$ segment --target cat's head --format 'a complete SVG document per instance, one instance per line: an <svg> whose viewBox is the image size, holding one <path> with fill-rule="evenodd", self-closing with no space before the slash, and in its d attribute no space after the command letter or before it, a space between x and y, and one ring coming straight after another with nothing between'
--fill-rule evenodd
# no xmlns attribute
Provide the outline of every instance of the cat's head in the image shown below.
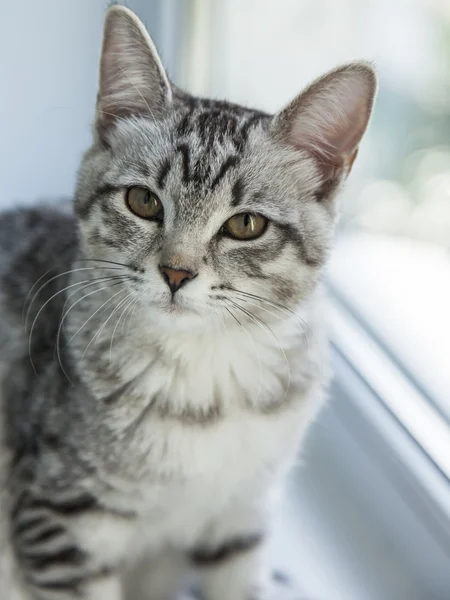
<svg viewBox="0 0 450 600"><path fill-rule="evenodd" d="M275 116L225 102L195 98L180 91L169 80L149 36L138 18L124 7L113 6L106 16L93 147L86 154L79 174L76 203L82 249L87 258L124 264L134 278L126 283L142 308L155 317L197 320L219 316L226 319L249 320L260 310L281 305L292 308L311 294L329 252L336 218L336 193L348 174L370 117L376 86L374 70L366 63L352 63L335 70L316 81Z"/></svg>

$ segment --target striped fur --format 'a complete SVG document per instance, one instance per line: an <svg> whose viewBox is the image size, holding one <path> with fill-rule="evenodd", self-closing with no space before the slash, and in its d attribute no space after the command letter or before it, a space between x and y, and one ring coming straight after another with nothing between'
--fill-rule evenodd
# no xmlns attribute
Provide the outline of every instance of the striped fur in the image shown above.
<svg viewBox="0 0 450 600"><path fill-rule="evenodd" d="M263 585L265 537L280 485L319 406L327 376L327 348L322 316L321 275L330 249L337 210L335 197L348 173L370 114L375 84L371 67L354 63L324 76L275 116L224 101L195 98L170 84L146 30L130 10L114 5L106 16L94 139L80 166L73 213L61 203L0 215L0 600L160 600L175 592L184 569L197 566L204 600L248 600L251 591ZM158 219L142 218L127 208L126 195L130 187L143 187L159 199ZM267 219L259 238L235 239L224 224L241 212ZM175 293L161 276L161 267L190 272L194 276Z"/></svg>

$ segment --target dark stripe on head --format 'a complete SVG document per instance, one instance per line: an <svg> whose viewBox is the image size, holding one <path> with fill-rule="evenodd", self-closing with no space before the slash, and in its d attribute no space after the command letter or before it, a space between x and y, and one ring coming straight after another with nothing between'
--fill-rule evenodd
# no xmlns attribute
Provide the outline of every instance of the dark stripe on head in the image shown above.
<svg viewBox="0 0 450 600"><path fill-rule="evenodd" d="M232 188L232 200L231 202L232 206L236 206L240 205L243 200L244 195L245 191L245 187L242 179L240 178L238 179L237 179Z"/></svg>
<svg viewBox="0 0 450 600"><path fill-rule="evenodd" d="M224 125L225 131L228 135L232 136L235 135L237 129L238 123L238 118L233 115L228 115L226 119L224 119Z"/></svg>
<svg viewBox="0 0 450 600"><path fill-rule="evenodd" d="M143 162L140 162L136 165L141 175L146 178L149 178L151 174L151 172L148 164Z"/></svg>
<svg viewBox="0 0 450 600"><path fill-rule="evenodd" d="M200 105L201 100L200 99L185 93L183 93L182 98L185 103L190 109L191 111L193 110Z"/></svg>
<svg viewBox="0 0 450 600"><path fill-rule="evenodd" d="M268 116L262 113L258 113L252 115L242 126L238 132L245 143L247 141L249 132L252 127L259 123L263 120Z"/></svg>
<svg viewBox="0 0 450 600"><path fill-rule="evenodd" d="M237 165L240 159L235 155L230 155L222 164L217 174L214 178L211 184L211 191L218 185L221 180L226 174L229 169Z"/></svg>
<svg viewBox="0 0 450 600"><path fill-rule="evenodd" d="M192 107L190 107L188 111L179 122L176 129L177 134L181 137L182 137L189 133L191 129Z"/></svg>
<svg viewBox="0 0 450 600"><path fill-rule="evenodd" d="M261 533L254 533L246 536L233 538L229 540L220 546L214 549L204 548L197 548L190 553L190 557L193 563L199 567L213 567L234 557L235 555L250 551L261 543L264 537Z"/></svg>
<svg viewBox="0 0 450 600"><path fill-rule="evenodd" d="M196 123L197 128L199 137L203 144L205 144L207 151L211 151L217 139L213 113L209 111L204 111L198 115Z"/></svg>
<svg viewBox="0 0 450 600"><path fill-rule="evenodd" d="M188 145L183 143L178 145L176 149L177 152L181 153L183 174L182 178L184 183L188 183L190 175L189 169L190 161L190 151Z"/></svg>
<svg viewBox="0 0 450 600"><path fill-rule="evenodd" d="M160 189L163 189L165 185L165 182L171 167L171 164L169 159L165 159L167 160L164 160L160 167L160 169L157 178L157 184Z"/></svg>

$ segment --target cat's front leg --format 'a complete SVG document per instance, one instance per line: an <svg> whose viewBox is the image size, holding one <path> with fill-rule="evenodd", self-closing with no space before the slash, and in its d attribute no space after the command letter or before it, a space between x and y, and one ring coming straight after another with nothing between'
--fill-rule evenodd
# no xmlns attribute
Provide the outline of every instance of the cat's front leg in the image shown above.
<svg viewBox="0 0 450 600"><path fill-rule="evenodd" d="M183 552L170 548L166 548L161 550L144 555L141 560L130 565L125 573L124 582L124 593L126 600L175 600L184 586L189 565Z"/></svg>
<svg viewBox="0 0 450 600"><path fill-rule="evenodd" d="M254 600L266 599L266 593L269 571L267 560L267 521L260 512L247 507L234 506L208 529L208 533L189 555L199 574L201 597L207 600Z"/></svg>
<svg viewBox="0 0 450 600"><path fill-rule="evenodd" d="M12 511L10 519L10 533L17 580L24 591L24 597L31 600L123 600L119 572L127 539L128 523L100 507L93 498L84 494L72 494L50 499L24 494L18 501Z"/></svg>
<svg viewBox="0 0 450 600"><path fill-rule="evenodd" d="M0 595L0 600L109 600L122 600L122 593L119 579L115 576L106 576L94 581L86 581L82 590L76 586L66 587L58 578L46 586L36 585L29 581L26 583L18 582L8 589L8 597ZM28 576L26 570L21 576Z"/></svg>
<svg viewBox="0 0 450 600"><path fill-rule="evenodd" d="M195 561L200 575L200 582L201 598L208 600L266 600L266 587L267 575L264 565L262 542L256 538L247 537L243 532L241 537L230 540L223 540L223 545L211 550L210 556L203 552L200 560Z"/></svg>

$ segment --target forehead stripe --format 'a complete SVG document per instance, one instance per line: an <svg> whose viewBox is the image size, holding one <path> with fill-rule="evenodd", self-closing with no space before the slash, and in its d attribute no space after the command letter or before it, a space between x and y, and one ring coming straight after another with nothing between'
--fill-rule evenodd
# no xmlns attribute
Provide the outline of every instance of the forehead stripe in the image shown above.
<svg viewBox="0 0 450 600"><path fill-rule="evenodd" d="M239 157L235 155L229 155L226 159L222 164L217 174L214 178L211 184L211 191L218 185L221 180L226 174L229 169L235 166L239 163Z"/></svg>

